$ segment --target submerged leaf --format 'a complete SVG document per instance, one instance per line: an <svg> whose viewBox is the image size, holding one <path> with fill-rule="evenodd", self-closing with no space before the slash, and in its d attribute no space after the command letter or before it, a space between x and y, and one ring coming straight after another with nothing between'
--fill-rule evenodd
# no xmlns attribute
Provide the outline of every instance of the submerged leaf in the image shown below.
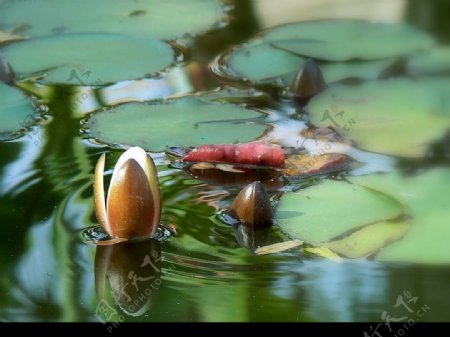
<svg viewBox="0 0 450 337"><path fill-rule="evenodd" d="M95 138L103 142L136 145L151 151L162 151L169 146L199 146L206 143L212 144L231 143L235 141L248 142L264 134L267 126L258 124L248 119L260 117L260 113L254 110L250 110L236 105L215 103L201 100L197 98L188 97L149 105L138 103L132 103L95 114L89 120L90 132Z"/></svg>
<svg viewBox="0 0 450 337"><path fill-rule="evenodd" d="M281 242L261 247L257 248L254 252L258 255L272 254L288 250L297 247L301 246L304 242L300 240L293 240L289 241Z"/></svg>
<svg viewBox="0 0 450 337"><path fill-rule="evenodd" d="M0 44L6 42L15 41L19 40L26 39L26 37L21 35L7 32L0 29Z"/></svg>
<svg viewBox="0 0 450 337"><path fill-rule="evenodd" d="M342 258L327 247L309 247L304 249L304 251L318 256L332 260L336 262L341 263L342 262Z"/></svg>
<svg viewBox="0 0 450 337"><path fill-rule="evenodd" d="M410 227L408 222L396 221L390 222L381 222L364 227L344 238L326 243L322 245L328 248L339 254L348 258L362 258L374 254L382 248L390 243L400 239L406 234Z"/></svg>

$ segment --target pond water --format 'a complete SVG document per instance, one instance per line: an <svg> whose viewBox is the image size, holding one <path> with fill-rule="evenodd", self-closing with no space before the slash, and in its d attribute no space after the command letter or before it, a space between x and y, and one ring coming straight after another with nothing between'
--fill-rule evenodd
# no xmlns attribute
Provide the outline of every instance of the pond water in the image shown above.
<svg viewBox="0 0 450 337"><path fill-rule="evenodd" d="M427 124L431 118L418 116L423 128L439 126L434 133L418 136L418 145L400 128L419 130L408 118L393 123L398 133L372 134L368 131L370 139L356 132L347 134L359 147L344 143L311 140L308 144L300 133L306 126L304 112L298 111L282 90L283 84L236 79L236 69L227 72L234 63L225 64L231 47L245 43L259 32L286 23L322 19L357 19L395 24L407 23L434 39L443 54L435 63L419 60L413 85L389 61L382 70L396 77L390 102L395 106L397 96L410 98L414 107L436 100L445 106L444 115L450 116L449 87L450 53L444 49L449 40L448 2L398 1L306 1L227 1L222 8L229 18L192 24L203 10L200 6L184 15L178 1L167 1L159 15L168 15L167 20L155 19L157 24L166 25L173 31L154 30L149 22L133 26L118 26L109 8L101 19L87 13L87 2L81 2L74 15L87 16L87 21L63 18L44 12L46 1L0 1L0 52L11 64L19 78L16 82L21 91L34 97L34 116L23 118L18 133L0 133L0 219L0 321L81 321L98 322L149 321L385 321L390 318L402 321L444 321L450 318L450 276L447 231L433 224L448 225L450 143L444 131L449 129L448 118ZM197 146L219 137L219 142L251 141L262 133L268 124L273 128L263 135L287 148L301 144L313 153L328 145L326 151L345 153L360 163L349 169L326 176L294 179L288 183L272 180L265 185L272 197L281 191L305 190L323 179L353 177L378 173L407 175L418 178L392 190L403 193L424 175L430 174L429 192L419 206L411 206L401 195L397 198L408 211L398 215L414 228L408 219L432 219L426 232L438 231L431 236L411 242L407 253L377 255L378 245L364 258L343 258L339 261L308 253L302 247L264 256L253 253L256 246L305 237L276 225L261 238L240 228L236 229L220 221L217 213L228 207L241 188L254 178L214 172L192 173L173 166L163 150L167 146ZM177 234L165 240L97 246L85 242L82 231L97 224L93 203L93 177L95 164L102 153L107 153L106 180L110 178L115 163L127 145L141 145L150 150L159 172L163 207L162 222L176 227ZM226 122L209 130L210 138L197 138L182 134L182 127L158 117L152 129L141 128L142 119L117 121L119 132L94 131L101 121L90 122L89 118L117 105L191 95L199 92L215 98L215 104L245 103L256 110L243 130L232 122L223 133L218 132ZM150 45L136 39L136 51L121 38L110 42L119 48L103 45L120 60L129 58L116 73L114 60L104 65L96 59L95 45L106 39L97 33L123 31L131 39L156 38ZM166 53L157 39L170 40L176 55L147 66L165 70L156 78L137 80L151 70L142 72L139 60ZM67 48L83 48L86 36L95 40L82 52L95 60L68 63L55 71L59 58L69 59ZM56 51L52 41L39 40L42 36L72 34L85 34L69 41ZM31 37L26 41L2 41L2 31ZM415 84L441 92L441 97L416 98L423 90ZM355 90L376 81L371 67L366 78L356 82ZM342 73L325 67L336 60L326 60L321 63L326 77ZM440 73L421 81L428 64ZM148 12L134 8L128 17L139 19ZM317 203L333 218L332 206ZM386 138L397 139L398 146L386 146ZM386 41L386 50L396 49L396 41ZM363 185L372 188L385 183L376 180ZM417 152L410 148L424 144L430 148ZM310 111L322 104L318 99L310 103ZM205 8L205 15L215 15L215 8ZM185 111L198 109L188 100ZM32 53L22 60L21 50ZM209 1L192 1L197 7ZM147 27L151 38L140 32ZM416 184L419 191L426 190L425 185ZM97 20L98 26L88 26L92 20ZM177 28L177 21L184 22L185 27ZM343 110L352 115L352 105ZM341 94L338 87L331 97ZM195 37L180 34L196 32ZM386 60L398 54L379 57ZM433 178L438 169L440 181ZM50 74L42 77L42 69ZM412 37L413 44L421 37Z"/></svg>

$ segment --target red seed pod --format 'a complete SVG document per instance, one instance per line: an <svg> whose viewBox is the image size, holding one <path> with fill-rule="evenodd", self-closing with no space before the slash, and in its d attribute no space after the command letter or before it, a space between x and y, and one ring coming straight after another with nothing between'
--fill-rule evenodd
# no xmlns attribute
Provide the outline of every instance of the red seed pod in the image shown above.
<svg viewBox="0 0 450 337"><path fill-rule="evenodd" d="M261 166L279 168L283 168L285 165L285 155L284 151L281 147L261 142L253 142L255 143L231 144L209 145L203 145L193 150L182 159L183 162L203 162L226 163Z"/></svg>

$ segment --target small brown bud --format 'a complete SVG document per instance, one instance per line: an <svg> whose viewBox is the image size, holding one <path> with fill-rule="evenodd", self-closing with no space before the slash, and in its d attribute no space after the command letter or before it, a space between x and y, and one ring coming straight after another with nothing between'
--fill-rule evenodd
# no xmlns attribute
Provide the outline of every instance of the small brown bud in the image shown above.
<svg viewBox="0 0 450 337"><path fill-rule="evenodd" d="M236 217L241 222L254 228L260 228L269 227L272 223L272 217L273 213L269 197L265 189L258 180L244 187L237 196L229 210L230 214Z"/></svg>
<svg viewBox="0 0 450 337"><path fill-rule="evenodd" d="M3 82L9 85L13 85L14 84L15 74L12 68L8 62L0 55L0 82Z"/></svg>
<svg viewBox="0 0 450 337"><path fill-rule="evenodd" d="M326 84L324 78L320 69L316 62L312 59L308 59L299 71L294 80L291 90L295 98L302 101L307 101L308 99L324 90L326 88Z"/></svg>

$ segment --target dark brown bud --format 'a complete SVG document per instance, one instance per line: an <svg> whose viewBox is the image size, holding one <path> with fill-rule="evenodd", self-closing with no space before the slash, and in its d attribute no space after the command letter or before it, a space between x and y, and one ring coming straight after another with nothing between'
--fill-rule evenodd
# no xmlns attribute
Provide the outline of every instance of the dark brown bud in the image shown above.
<svg viewBox="0 0 450 337"><path fill-rule="evenodd" d="M237 196L230 208L229 213L243 223L254 228L260 228L269 227L272 223L272 217L273 213L269 197L265 189L258 180L243 188Z"/></svg>
<svg viewBox="0 0 450 337"><path fill-rule="evenodd" d="M0 55L0 82L3 82L9 85L13 85L14 83L15 74L9 63Z"/></svg>
<svg viewBox="0 0 450 337"><path fill-rule="evenodd" d="M296 76L292 85L291 90L295 98L302 101L307 101L308 99L324 90L326 88L326 84L324 78L320 69L316 62L312 59L308 59L300 70Z"/></svg>

